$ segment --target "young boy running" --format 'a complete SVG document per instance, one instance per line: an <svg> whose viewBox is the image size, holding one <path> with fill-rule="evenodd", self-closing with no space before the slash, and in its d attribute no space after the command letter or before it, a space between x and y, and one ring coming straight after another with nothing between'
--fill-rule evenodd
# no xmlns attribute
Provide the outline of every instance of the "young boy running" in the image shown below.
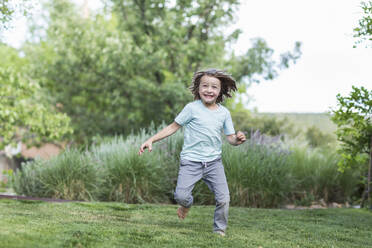
<svg viewBox="0 0 372 248"><path fill-rule="evenodd" d="M139 150L139 155L141 155L147 147L151 153L153 143L171 135L177 131L181 126L185 126L184 133L184 144L181 152L180 167L178 176L177 185L174 196L180 206L177 211L178 216L181 220L185 218L193 202L192 191L196 183L202 178L209 188L215 194L216 206L214 216L214 220L213 231L219 235L224 236L227 225L229 203L230 199L228 187L221 158L221 149L222 145L221 134L222 129L228 141L232 145L241 145L246 139L245 134L239 131L235 134L230 112L225 107L220 104L224 99L224 97L231 97L231 92L236 90L236 84L234 79L223 71L212 69L196 72L193 77L192 84L190 88L194 96L194 101L186 105L183 110L179 113L174 122L150 138L142 144Z"/></svg>

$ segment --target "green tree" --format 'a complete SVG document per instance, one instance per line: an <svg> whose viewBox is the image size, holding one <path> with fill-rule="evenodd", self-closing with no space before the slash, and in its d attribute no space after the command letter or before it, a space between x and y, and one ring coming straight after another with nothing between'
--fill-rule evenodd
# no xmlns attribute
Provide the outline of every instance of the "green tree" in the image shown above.
<svg viewBox="0 0 372 248"><path fill-rule="evenodd" d="M163 0L142 1L134 0L114 0L107 2L107 12L83 18L73 4L66 0L53 0L45 9L49 12L47 21L48 25L45 36L40 36L41 41L28 45L25 49L26 56L30 59L33 66L31 73L33 78L40 80L42 86L47 88L51 95L55 97L55 104L60 104L62 111L70 115L77 140L89 139L96 134L105 135L126 134L147 126L153 121L157 125L163 121L170 122L174 117L192 97L187 88L195 71L207 67L225 68L237 75L239 80L243 78L252 78L258 75L271 79L277 76L276 70L297 59L297 55L290 53L283 54L278 63L272 59L273 51L261 40L257 40L244 56L229 55L226 46L238 38L240 30L236 30L227 36L223 34L224 28L233 21L234 12L239 5L237 0L179 0L174 2ZM236 65L244 62L244 66L235 69Z"/></svg>
<svg viewBox="0 0 372 248"><path fill-rule="evenodd" d="M251 83L259 83L261 79L267 80L271 80L275 78L279 75L279 69L284 69L289 67L291 62L296 62L296 60L300 58L301 54L301 43L296 41L294 48L292 52L285 52L280 55L279 60L275 60L273 57L274 51L273 49L269 47L265 40L261 38L256 38L252 40L252 48L248 49L243 55L237 56L233 53L231 58L228 62L230 70L236 79L240 82L245 83L245 86L249 87Z"/></svg>
<svg viewBox="0 0 372 248"><path fill-rule="evenodd" d="M65 114L58 113L50 107L45 99L37 82L24 78L18 73L11 69L0 68L0 149L3 149L5 145L13 144L19 141L23 141L28 144L32 142L38 143L42 141L53 140L58 140L64 135L73 131L68 127L69 119Z"/></svg>
<svg viewBox="0 0 372 248"><path fill-rule="evenodd" d="M359 44L367 41L367 45L372 45L372 1L367 1L365 2L361 2L361 7L363 11L364 15L359 21L359 26L355 28L354 29L354 37L358 38L357 42L355 43Z"/></svg>
<svg viewBox="0 0 372 248"><path fill-rule="evenodd" d="M27 65L27 63L26 59L19 56L19 52L14 48L0 42L0 58L1 56L0 64L0 68L11 68L19 72Z"/></svg>
<svg viewBox="0 0 372 248"><path fill-rule="evenodd" d="M2 25L3 25L11 20L11 17L14 12L14 10L9 7L9 1L7 0L1 0L0 5L0 21Z"/></svg>
<svg viewBox="0 0 372 248"><path fill-rule="evenodd" d="M49 106L47 100L43 95L38 83L26 78L23 74L26 60L19 57L17 50L6 45L0 42L0 57L2 58L0 62L0 149L3 149L5 145L13 144L21 140L28 143L59 139L64 135L73 131L68 125L70 119L64 114L58 114ZM0 0L0 35L3 30L8 28L8 24L17 12L26 15L31 6L27 0L18 1Z"/></svg>
<svg viewBox="0 0 372 248"><path fill-rule="evenodd" d="M370 202L371 184L372 156L372 90L369 90L363 87L359 88L353 86L350 95L344 97L339 94L337 95L338 109L332 110L333 116L330 118L337 124L338 128L336 132L338 139L341 143L340 153L343 159L339 162L340 170L357 165L365 165L368 161L369 156L369 168L368 172L366 190L363 196L363 201L367 195Z"/></svg>
<svg viewBox="0 0 372 248"><path fill-rule="evenodd" d="M17 16L22 15L26 16L32 7L32 4L30 0L0 0L0 39L2 31L8 29L10 25L10 22Z"/></svg>

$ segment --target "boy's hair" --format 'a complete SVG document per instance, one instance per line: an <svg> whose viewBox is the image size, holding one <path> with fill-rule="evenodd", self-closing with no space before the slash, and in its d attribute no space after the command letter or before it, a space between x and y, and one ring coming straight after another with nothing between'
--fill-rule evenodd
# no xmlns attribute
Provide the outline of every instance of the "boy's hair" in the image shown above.
<svg viewBox="0 0 372 248"><path fill-rule="evenodd" d="M209 76L214 77L220 80L221 84L221 90L219 95L216 100L216 104L217 103L223 102L224 98L225 97L229 97L233 96L230 93L237 90L236 83L232 76L227 73L224 71L216 69L208 69L206 70L202 70L195 73L194 74L190 88L191 91L194 96L194 99L197 100L201 99L199 93L199 87L201 78L205 75Z"/></svg>

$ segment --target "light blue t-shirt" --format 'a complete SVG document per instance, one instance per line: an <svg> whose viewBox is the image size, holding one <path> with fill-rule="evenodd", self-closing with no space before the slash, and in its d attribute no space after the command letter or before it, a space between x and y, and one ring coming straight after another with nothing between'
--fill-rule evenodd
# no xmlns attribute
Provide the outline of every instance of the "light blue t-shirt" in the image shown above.
<svg viewBox="0 0 372 248"><path fill-rule="evenodd" d="M221 148L222 146L221 133L223 129L225 135L235 134L235 132L229 110L218 103L218 109L214 110L210 110L203 104L201 100L197 100L190 103L188 103L175 119L175 122L184 127L184 142L181 154L181 159L191 160L189 161L208 162L214 160L221 156Z"/></svg>

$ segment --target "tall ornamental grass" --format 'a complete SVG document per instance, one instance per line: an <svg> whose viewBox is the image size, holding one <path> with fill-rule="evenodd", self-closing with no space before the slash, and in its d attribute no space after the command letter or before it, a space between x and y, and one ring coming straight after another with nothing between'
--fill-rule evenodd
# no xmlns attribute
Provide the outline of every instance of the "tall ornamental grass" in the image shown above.
<svg viewBox="0 0 372 248"><path fill-rule="evenodd" d="M292 187L291 183L293 180L292 176L289 172L289 168L286 163L288 155L279 151L278 149L270 148L266 146L248 142L236 148L225 144L223 156L226 174L228 179L232 205L243 206L265 207L276 206L280 205L286 198L287 193L291 191Z"/></svg>
<svg viewBox="0 0 372 248"><path fill-rule="evenodd" d="M93 161L99 164L103 171L101 176L103 181L100 187L100 192L97 198L104 201L118 201L132 203L159 202L167 202L167 191L169 191L169 184L163 179L166 178L166 172L162 167L162 157L157 154L145 154L142 156L138 156L138 147L133 145L133 136L125 140L116 137L112 141L93 148L89 154Z"/></svg>
<svg viewBox="0 0 372 248"><path fill-rule="evenodd" d="M86 156L86 153L73 149L67 150L60 155L49 160L44 160L38 159L23 165L22 170L15 173L13 180L13 185L14 189L18 194L22 194L30 196L49 197L73 200L94 200L99 191L100 179L99 175L103 169L96 166L96 164Z"/></svg>
<svg viewBox="0 0 372 248"><path fill-rule="evenodd" d="M22 169L16 173L12 180L14 189L18 194L43 197L52 197L75 200L100 201L117 201L129 203L169 203L174 202L173 193L176 185L179 166L179 156L183 142L183 133L179 132L154 145L151 154L147 151L140 157L137 153L141 143L158 131L153 127L148 130L142 130L138 135L131 135L126 138L119 137L105 138L85 151L69 150L50 160L36 160L23 165ZM279 207L284 204L291 203L305 205L317 200L344 202L359 197L360 187L361 169L348 170L341 174L337 169L338 156L334 150L324 148L313 149L306 145L298 142L293 144L284 143L280 137L269 137L256 133L251 135L251 139L241 145L236 147L224 142L223 147L223 161L230 191L231 205L237 206L262 207ZM203 182L199 182L193 192L195 204L214 204L214 196Z"/></svg>
<svg viewBox="0 0 372 248"><path fill-rule="evenodd" d="M291 202L305 203L309 203L313 200L317 200L322 199L326 202L340 202L351 201L353 196L357 196L360 188L360 180L362 179L363 169L348 169L343 173L339 172L337 164L340 158L338 153L330 148L324 148L310 149L305 146L297 146L291 148L291 154L287 160L287 165L294 180L293 182L295 186L292 190L289 196Z"/></svg>

